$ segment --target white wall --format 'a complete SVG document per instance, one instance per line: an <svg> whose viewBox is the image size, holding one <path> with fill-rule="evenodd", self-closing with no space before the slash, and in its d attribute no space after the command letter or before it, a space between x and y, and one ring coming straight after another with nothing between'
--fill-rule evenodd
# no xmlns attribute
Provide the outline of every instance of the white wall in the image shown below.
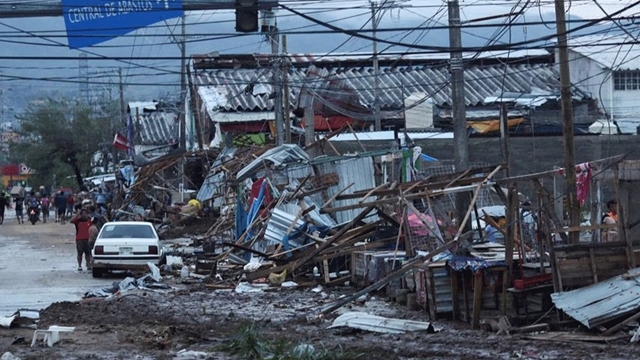
<svg viewBox="0 0 640 360"><path fill-rule="evenodd" d="M570 74L572 84L589 93L591 97L598 100L598 107L608 113L610 112L611 104L611 86L613 81L609 75L611 70L605 68L600 64L595 61L585 57L579 53L569 50L569 56Z"/></svg>
<svg viewBox="0 0 640 360"><path fill-rule="evenodd" d="M630 118L628 117L640 118L640 102L636 99L640 99L640 90L634 91L612 91L613 79L611 75L611 71L595 61L585 57L579 53L569 50L569 59L571 80L573 84L585 91L590 93L592 97L598 100L598 107L606 112L609 116L613 113L614 118Z"/></svg>
<svg viewBox="0 0 640 360"><path fill-rule="evenodd" d="M614 118L633 118L640 119L640 102L637 100L640 99L640 90L636 90L634 91L614 91L614 108L613 110Z"/></svg>

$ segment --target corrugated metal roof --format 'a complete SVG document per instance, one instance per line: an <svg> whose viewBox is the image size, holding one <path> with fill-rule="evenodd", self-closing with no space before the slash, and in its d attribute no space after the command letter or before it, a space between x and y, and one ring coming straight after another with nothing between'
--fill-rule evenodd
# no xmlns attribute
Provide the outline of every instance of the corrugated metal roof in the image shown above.
<svg viewBox="0 0 640 360"><path fill-rule="evenodd" d="M640 47L638 47L636 40L627 35L616 35L606 34L604 35L595 35L579 37L571 39L567 42L571 51L576 52L597 62L604 68L618 70L636 70L640 69Z"/></svg>
<svg viewBox="0 0 640 360"><path fill-rule="evenodd" d="M208 54L192 55L193 63L196 68L201 68L214 66L221 67L239 67L260 64L256 67L266 67L272 60L275 55L262 53L248 54ZM279 54L279 57L285 57L291 65L304 67L310 64L325 64L332 66L346 64L354 64L371 63L373 56L369 53L362 53L355 52L347 54L329 55L321 53L290 53L285 56ZM486 62L490 60L497 62L507 59L514 61L519 60L543 62L552 62L553 55L545 49L531 49L527 50L511 50L476 52L463 52L463 58L475 63ZM406 53L404 54L378 54L378 61L382 67L389 64L426 63L449 63L450 53Z"/></svg>
<svg viewBox="0 0 640 360"><path fill-rule="evenodd" d="M295 144L284 144L275 148L268 150L253 161L237 173L236 180L244 180L253 175L268 164L276 168L295 163L301 163L308 162L309 159L308 154Z"/></svg>
<svg viewBox="0 0 640 360"><path fill-rule="evenodd" d="M629 279L625 279L622 275L585 287L571 291L551 294L552 300L557 308L564 311L565 313L589 328L594 327L607 322L623 315L637 311L640 307L640 268L628 270Z"/></svg>
<svg viewBox="0 0 640 360"><path fill-rule="evenodd" d="M319 53L315 54L290 54L288 59L293 63L314 63L321 62L332 63L348 61L371 61L372 57L370 53L354 53L346 55L328 55ZM548 51L543 49L532 49L530 50L501 51L473 52L463 53L463 58L468 59L512 59L550 55ZM451 56L447 53L426 53L414 54L409 53L398 55L388 55L382 54L378 56L378 60L382 62L387 61L392 61L394 62L406 60L422 61L429 60L443 60L448 61Z"/></svg>
<svg viewBox="0 0 640 360"><path fill-rule="evenodd" d="M305 225L305 221L301 219L296 219L296 216L275 207L271 213L264 236L264 240L256 242L253 247L255 250L264 251L268 245L281 244L284 237L292 223L296 220L296 224L292 229L294 231ZM289 248L297 248L301 246L304 238L298 239L289 239Z"/></svg>
<svg viewBox="0 0 640 360"><path fill-rule="evenodd" d="M338 175L338 185L327 188L327 197L332 197L353 183L343 194L351 194L357 191L374 188L376 186L375 181L373 159L369 157L364 158L357 158L340 160L333 163L319 164L319 172L324 174L335 173ZM336 219L339 224L346 223L358 216L362 209L341 211L334 214ZM338 200L333 203L335 207L357 204L360 199L348 199L346 200ZM373 221L377 220L377 216L366 218L365 221ZM376 200L376 197L370 197L367 202Z"/></svg>
<svg viewBox="0 0 640 360"><path fill-rule="evenodd" d="M515 93L559 93L559 74L552 64L518 64L512 65L472 66L465 69L466 101L467 106L475 106L482 105L486 99L504 91ZM350 104L357 107L354 111L371 108L375 98L373 70L368 66L341 68L327 64L327 67L316 68L312 65L306 68L288 67L288 82L290 90L290 103L297 107L303 88L312 89L333 101L339 101L346 98ZM256 92L254 88L272 83L272 68L235 68L201 69L194 70L194 81L196 85L216 88L217 94L226 96L223 102L218 95L215 101L206 102L208 112L265 111L273 111L273 100L268 92ZM449 66L445 63L437 66L425 66L381 67L378 96L382 110L402 109L406 98L416 93L428 94L438 106L449 105L451 96Z"/></svg>
<svg viewBox="0 0 640 360"><path fill-rule="evenodd" d="M221 196L224 195L226 175L226 172L221 168L225 163L233 159L239 148L233 147L225 147L218 155L213 163L209 172L197 194L197 199L202 202L212 199L217 195ZM214 200L214 206L216 207L220 206L223 198L219 197Z"/></svg>
<svg viewBox="0 0 640 360"><path fill-rule="evenodd" d="M144 113L133 117L135 133L134 142L135 145L165 145L175 143L179 137L178 115L170 112L155 111L153 112Z"/></svg>

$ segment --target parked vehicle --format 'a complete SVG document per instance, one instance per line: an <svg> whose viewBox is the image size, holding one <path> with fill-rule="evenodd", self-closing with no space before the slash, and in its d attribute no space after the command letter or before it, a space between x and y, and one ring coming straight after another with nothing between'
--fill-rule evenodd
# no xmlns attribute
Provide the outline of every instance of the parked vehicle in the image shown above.
<svg viewBox="0 0 640 360"><path fill-rule="evenodd" d="M160 265L164 263L165 259L165 253L163 245L155 229L152 224L147 222L128 221L124 222L108 222L101 228L92 251L94 263L92 269L93 277L102 277L103 274L111 270L134 270L147 268L147 263L150 262L156 265Z"/></svg>

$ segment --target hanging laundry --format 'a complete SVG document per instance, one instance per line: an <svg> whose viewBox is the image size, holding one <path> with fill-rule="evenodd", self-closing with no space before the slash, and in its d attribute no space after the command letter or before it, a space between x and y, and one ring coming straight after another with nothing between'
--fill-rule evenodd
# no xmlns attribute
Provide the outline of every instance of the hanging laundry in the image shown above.
<svg viewBox="0 0 640 360"><path fill-rule="evenodd" d="M576 172L576 183L577 199L580 205L583 206L588 196L590 187L591 173L591 168L589 163L582 163L575 166ZM560 168L558 171L560 175L564 176L564 169Z"/></svg>

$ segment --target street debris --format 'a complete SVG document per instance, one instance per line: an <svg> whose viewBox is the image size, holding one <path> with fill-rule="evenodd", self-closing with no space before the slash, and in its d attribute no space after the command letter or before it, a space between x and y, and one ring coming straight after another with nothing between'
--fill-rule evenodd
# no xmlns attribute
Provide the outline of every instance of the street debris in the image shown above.
<svg viewBox="0 0 640 360"><path fill-rule="evenodd" d="M39 318L39 310L20 309L12 315L7 317L0 317L0 327L8 328L23 327L29 328L33 328L37 322Z"/></svg>
<svg viewBox="0 0 640 360"><path fill-rule="evenodd" d="M10 352L8 351L6 352L2 354L4 355L0 356L0 360L21 360L21 358L14 355Z"/></svg>
<svg viewBox="0 0 640 360"><path fill-rule="evenodd" d="M557 308L561 310L585 326L590 329L630 314L640 314L640 268L630 270L625 274L588 286L575 290L551 294L551 298ZM640 317L640 315L634 315L632 319L626 319L625 323Z"/></svg>
<svg viewBox="0 0 640 360"><path fill-rule="evenodd" d="M83 298L104 298L116 295L121 295L128 291L137 289L150 290L169 290L173 287L167 284L162 282L162 278L160 273L160 269L153 263L148 263L151 272L144 275L138 278L131 277L127 277L118 282L114 282L112 287L89 291L84 294Z"/></svg>
<svg viewBox="0 0 640 360"><path fill-rule="evenodd" d="M406 332L423 331L430 333L435 332L433 325L430 323L399 319L392 319L360 312L348 312L337 317L329 328L349 327L350 328L388 334L401 334Z"/></svg>

